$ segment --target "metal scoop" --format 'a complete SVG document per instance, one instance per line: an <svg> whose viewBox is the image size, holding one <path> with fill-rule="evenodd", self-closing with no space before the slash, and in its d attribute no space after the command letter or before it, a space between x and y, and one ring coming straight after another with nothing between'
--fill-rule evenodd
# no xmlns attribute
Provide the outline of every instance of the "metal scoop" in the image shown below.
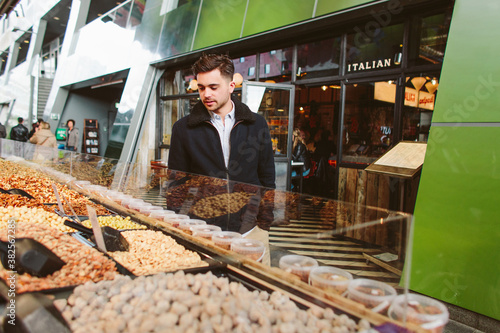
<svg viewBox="0 0 500 333"><path fill-rule="evenodd" d="M8 270L16 271L21 274L23 273L27 273L33 276L43 277L53 273L65 265L65 262L60 259L57 255L36 240L29 238L17 238L14 243L0 241L1 260L4 267ZM12 259L8 256L15 253L14 259Z"/></svg>
<svg viewBox="0 0 500 333"><path fill-rule="evenodd" d="M103 236L106 249L107 250L112 252L117 251L129 251L129 243L119 231L115 229L108 226L101 227ZM83 225L73 221L65 220L64 224L79 231L80 231L90 238L95 242L94 234L92 229L88 228Z"/></svg>

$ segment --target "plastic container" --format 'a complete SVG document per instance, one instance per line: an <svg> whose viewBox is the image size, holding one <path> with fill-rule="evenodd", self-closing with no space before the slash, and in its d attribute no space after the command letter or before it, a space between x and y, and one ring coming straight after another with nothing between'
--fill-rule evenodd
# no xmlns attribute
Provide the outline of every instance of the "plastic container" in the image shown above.
<svg viewBox="0 0 500 333"><path fill-rule="evenodd" d="M180 229L188 234L192 234L192 232L191 227L199 225L206 225L206 223L204 220L194 219L183 219L185 220L181 220L178 227Z"/></svg>
<svg viewBox="0 0 500 333"><path fill-rule="evenodd" d="M416 324L428 332L435 333L441 333L449 320L449 313L447 307L441 302L429 297L421 295L409 293L410 294L396 296L393 300L388 311L388 315L391 319Z"/></svg>
<svg viewBox="0 0 500 333"><path fill-rule="evenodd" d="M233 251L249 258L256 261L261 261L265 253L265 246L263 242L256 240L252 239L240 238L236 238L232 240L230 248Z"/></svg>
<svg viewBox="0 0 500 333"><path fill-rule="evenodd" d="M189 219L191 218L187 215L183 214L176 214L176 218L179 219Z"/></svg>
<svg viewBox="0 0 500 333"><path fill-rule="evenodd" d="M164 221L165 219L165 218L169 216L172 217L175 215L175 212L168 210L153 210L149 212L149 217L155 218Z"/></svg>
<svg viewBox="0 0 500 333"><path fill-rule="evenodd" d="M214 232L218 232L221 231L221 227L215 225L211 225L207 224L208 225L196 225L191 227L192 232L193 236L201 237L207 239L211 240Z"/></svg>
<svg viewBox="0 0 500 333"><path fill-rule="evenodd" d="M385 314L391 302L397 294L396 290L391 286L383 282L367 279L353 279L348 286L348 298L364 305L372 311Z"/></svg>
<svg viewBox="0 0 500 333"><path fill-rule="evenodd" d="M79 189L83 189L86 185L87 186L91 185L90 181L74 181L73 184L74 187Z"/></svg>
<svg viewBox="0 0 500 333"><path fill-rule="evenodd" d="M123 194L119 195L114 195L109 198L118 204L123 205L123 201L129 200L134 198L133 197L129 195Z"/></svg>
<svg viewBox="0 0 500 333"><path fill-rule="evenodd" d="M144 209L152 206L152 204L145 202L141 200L142 201L133 202L129 204L128 208L131 209L138 211L139 211L142 209Z"/></svg>
<svg viewBox="0 0 500 333"><path fill-rule="evenodd" d="M350 282L353 278L352 274L342 269L330 266L321 266L313 268L310 272L309 277L309 283L313 286L323 290L329 293L337 294L341 295L347 291L348 286Z"/></svg>
<svg viewBox="0 0 500 333"><path fill-rule="evenodd" d="M279 267L284 270L288 272L298 276L304 282L308 283L311 270L319 265L317 261L313 258L305 256L299 255L285 255L280 258L279 263Z"/></svg>
<svg viewBox="0 0 500 333"><path fill-rule="evenodd" d="M145 206L139 209L139 212L145 215L149 215L152 211L161 210L163 210L163 207L159 206L149 205L147 206Z"/></svg>
<svg viewBox="0 0 500 333"><path fill-rule="evenodd" d="M135 198L131 197L133 198L130 198L122 200L121 205L126 208L131 208L132 205L137 205L141 203L144 203L144 201L140 199Z"/></svg>
<svg viewBox="0 0 500 333"><path fill-rule="evenodd" d="M216 245L227 250L230 250L231 246L231 242L235 239L242 238L242 236L240 233L229 231L221 231L219 232L214 232L212 235L212 240L214 243Z"/></svg>

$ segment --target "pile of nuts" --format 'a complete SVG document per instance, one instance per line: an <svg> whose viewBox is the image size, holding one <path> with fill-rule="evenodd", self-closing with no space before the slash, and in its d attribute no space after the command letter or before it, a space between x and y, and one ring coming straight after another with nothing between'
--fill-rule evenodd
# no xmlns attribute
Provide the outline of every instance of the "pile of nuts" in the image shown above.
<svg viewBox="0 0 500 333"><path fill-rule="evenodd" d="M186 249L172 238L159 231L147 230L139 230L137 231L125 231L121 233L129 243L130 247L128 252L108 252L114 259L129 270L135 275L139 275L154 274L160 272L167 272L185 268L198 267L203 265L200 256L196 253Z"/></svg>
<svg viewBox="0 0 500 333"><path fill-rule="evenodd" d="M199 217L206 219L225 215L235 213L242 209L246 205L247 205L252 194L250 193L236 192L234 193L226 193L207 197L200 200L192 207L190 212Z"/></svg>
<svg viewBox="0 0 500 333"><path fill-rule="evenodd" d="M83 284L90 281L112 280L117 274L116 266L114 262L95 249L82 244L74 238L55 229L38 223L40 219L36 211L31 211L19 218L20 223L17 223L15 232L17 238L32 238L41 243L66 263L61 269L45 277L34 277L27 273L16 276L16 292L19 293L52 289L65 287ZM2 218L0 225L0 239L7 242L8 236L7 224L4 220L16 215L15 212L7 212L3 211ZM0 278L5 280L12 274L1 266L0 269ZM26 220L29 215L32 219Z"/></svg>
<svg viewBox="0 0 500 333"><path fill-rule="evenodd" d="M133 280L129 277L121 276L112 281L104 281L96 284L90 283L77 287L69 298L57 300L54 303L75 333L99 332L339 332L356 332L371 328L369 324L364 318L357 323L345 315L338 315L330 308L325 309L315 306L306 310L301 309L285 295L276 291L271 294L265 291L249 290L239 282L230 282L228 278L215 276L211 273L193 275L180 272L137 278Z"/></svg>
<svg viewBox="0 0 500 333"><path fill-rule="evenodd" d="M52 228L57 229L62 232L74 232L74 229L64 225L64 218L54 213L48 211L43 208L38 208L36 207L32 208L25 206L21 207L0 207L0 228L5 226L9 218L16 218L18 222L23 223L27 222L34 224L46 226Z"/></svg>
<svg viewBox="0 0 500 333"><path fill-rule="evenodd" d="M99 216L98 219L100 226L108 226L118 230L131 229L147 229L146 225L139 224L132 221L129 216L125 217L125 218L117 215L115 216ZM82 224L90 228L92 227L90 220L83 220Z"/></svg>

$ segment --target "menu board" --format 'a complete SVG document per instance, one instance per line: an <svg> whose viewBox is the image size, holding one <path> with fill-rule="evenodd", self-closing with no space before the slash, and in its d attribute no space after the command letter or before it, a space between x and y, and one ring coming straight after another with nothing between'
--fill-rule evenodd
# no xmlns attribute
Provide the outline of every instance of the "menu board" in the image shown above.
<svg viewBox="0 0 500 333"><path fill-rule="evenodd" d="M365 169L368 172L374 172L402 178L413 178L416 174L421 169L424 162L427 145L425 142L414 142L402 141L388 151Z"/></svg>

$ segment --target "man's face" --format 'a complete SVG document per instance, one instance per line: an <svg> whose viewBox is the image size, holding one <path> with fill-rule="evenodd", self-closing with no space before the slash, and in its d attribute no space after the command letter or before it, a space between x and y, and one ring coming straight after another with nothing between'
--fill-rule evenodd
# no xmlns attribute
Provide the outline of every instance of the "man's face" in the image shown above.
<svg viewBox="0 0 500 333"><path fill-rule="evenodd" d="M197 81L200 98L207 109L217 114L226 114L230 112L232 108L232 104L230 102L231 93L234 91L235 85L234 81L228 79L222 76L219 69L208 72L197 74Z"/></svg>

